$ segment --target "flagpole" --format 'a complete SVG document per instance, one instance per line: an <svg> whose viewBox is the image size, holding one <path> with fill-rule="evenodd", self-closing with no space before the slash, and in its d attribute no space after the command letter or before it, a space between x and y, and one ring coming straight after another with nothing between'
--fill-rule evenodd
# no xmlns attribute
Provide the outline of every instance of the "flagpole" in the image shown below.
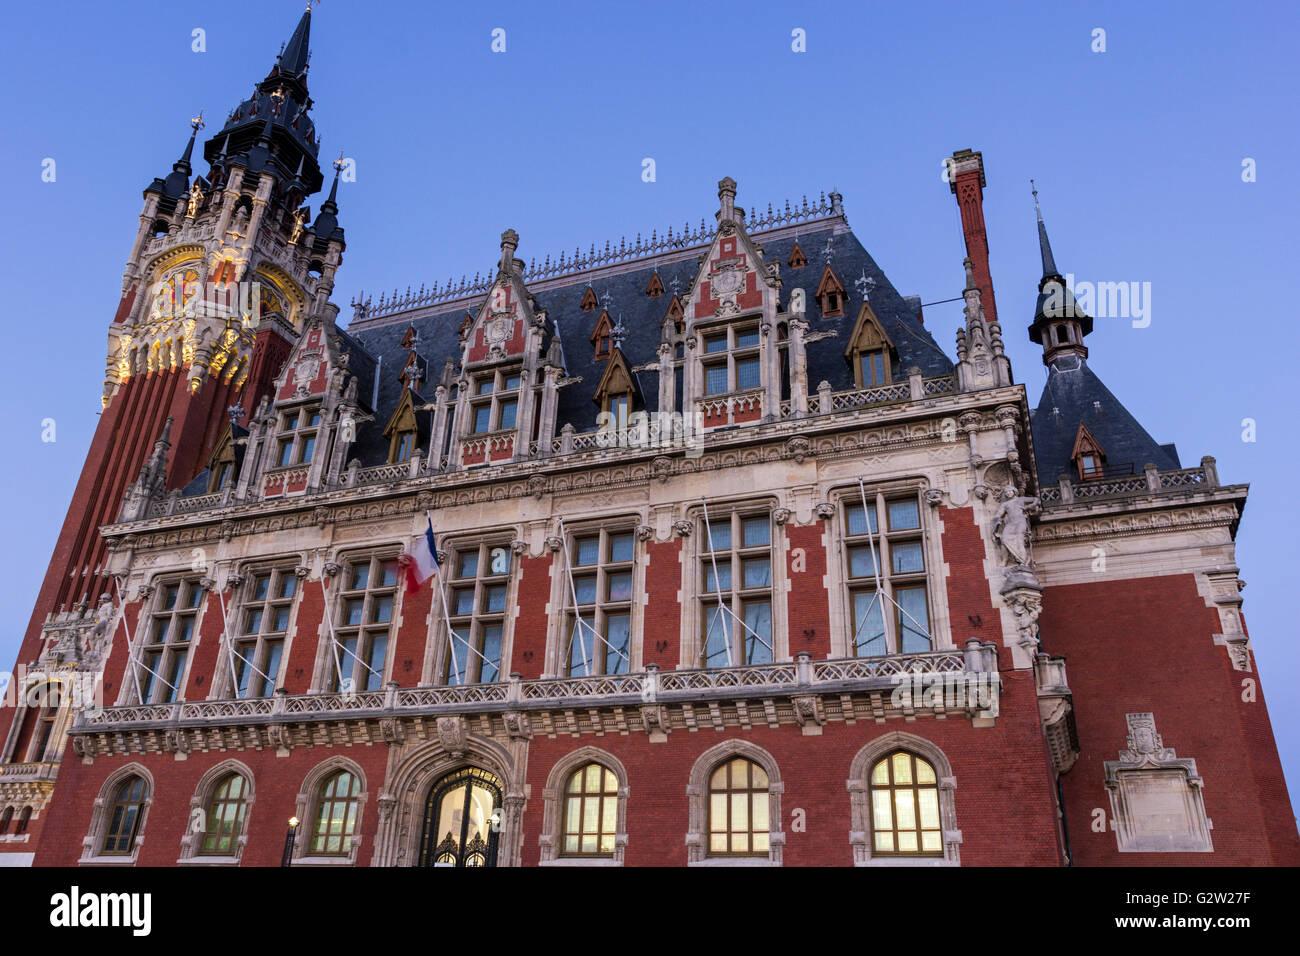
<svg viewBox="0 0 1300 956"><path fill-rule="evenodd" d="M446 593L442 580L441 565L439 564L439 576L440 580L435 583L435 588L439 593L444 612L444 622L448 635L448 652L451 658L451 663L457 686L462 684L454 646L452 642L452 632L449 609ZM427 524L430 531L432 525L431 510L426 509ZM436 563L437 561L436 550L433 556Z"/></svg>

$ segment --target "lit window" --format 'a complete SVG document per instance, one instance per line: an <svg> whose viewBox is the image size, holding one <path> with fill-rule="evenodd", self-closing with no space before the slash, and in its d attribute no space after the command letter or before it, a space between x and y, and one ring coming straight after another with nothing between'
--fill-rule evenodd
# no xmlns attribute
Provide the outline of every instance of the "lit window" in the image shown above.
<svg viewBox="0 0 1300 956"><path fill-rule="evenodd" d="M853 629L849 647L856 656L876 656L892 653L918 653L931 650L928 609L925 556L918 499L912 497L886 500L882 494L868 495L865 520L861 498L851 497L843 505L846 525L844 548Z"/></svg>
<svg viewBox="0 0 1300 956"><path fill-rule="evenodd" d="M206 855L234 856L238 838L242 832L247 805L246 800L247 781L241 774L231 773L222 780L213 791L206 810L206 829L199 854Z"/></svg>
<svg viewBox="0 0 1300 956"><path fill-rule="evenodd" d="M711 775L709 786L708 824L710 856L767 856L770 848L769 783L767 774L757 763L741 757L736 757L718 766Z"/></svg>
<svg viewBox="0 0 1300 956"><path fill-rule="evenodd" d="M351 850L351 842L358 815L358 781L355 775L346 771L339 771L328 778L321 787L310 845L310 852L314 855L348 856Z"/></svg>
<svg viewBox="0 0 1300 956"><path fill-rule="evenodd" d="M598 763L589 763L571 775L567 784L564 802L564 821L562 837L562 856L609 857L614 856L617 819L617 779L612 771Z"/></svg>
<svg viewBox="0 0 1300 956"><path fill-rule="evenodd" d="M602 530L596 533L575 538L572 543L570 563L575 601L567 611L565 632L569 637L566 672L572 676L628 673L630 669L631 643L631 606L633 586L635 542L631 531L610 532Z"/></svg>
<svg viewBox="0 0 1300 956"><path fill-rule="evenodd" d="M937 779L933 768L928 762L907 752L899 751L882 760L873 768L870 780L872 855L919 856L943 856Z"/></svg>

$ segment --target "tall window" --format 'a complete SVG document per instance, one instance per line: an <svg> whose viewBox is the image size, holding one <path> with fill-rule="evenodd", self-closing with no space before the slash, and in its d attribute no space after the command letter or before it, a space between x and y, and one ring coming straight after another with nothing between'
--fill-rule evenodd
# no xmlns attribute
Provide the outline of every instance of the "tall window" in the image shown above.
<svg viewBox="0 0 1300 956"><path fill-rule="evenodd" d="M7 834L12 820L14 810L12 806L6 808L0 816L0 836Z"/></svg>
<svg viewBox="0 0 1300 956"><path fill-rule="evenodd" d="M770 825L769 816L769 783L767 774L758 764L743 757L736 757L721 764L712 772L709 785L708 823L710 856L768 856Z"/></svg>
<svg viewBox="0 0 1300 956"><path fill-rule="evenodd" d="M236 643L235 675L236 683L234 697L270 697L278 683L286 638L298 582L293 568L278 568L253 572L240 626L240 635Z"/></svg>
<svg viewBox="0 0 1300 956"><path fill-rule="evenodd" d="M343 588L339 600L340 611L334 623L338 646L332 650L338 655L337 664L331 661L331 693L347 688L340 685L339 676L355 691L370 691L382 688L386 654L394 617L398 577L397 558L373 556L348 561L343 573Z"/></svg>
<svg viewBox="0 0 1300 956"><path fill-rule="evenodd" d="M396 463L410 460L414 449L415 431L400 431L394 437L390 458L391 462Z"/></svg>
<svg viewBox="0 0 1300 956"><path fill-rule="evenodd" d="M714 518L701 530L699 570L701 584L700 601L704 639L701 644L701 666L710 667L771 662L773 658L771 529L770 517L767 512L746 514L738 511Z"/></svg>
<svg viewBox="0 0 1300 956"><path fill-rule="evenodd" d="M199 580L187 579L160 586L156 609L150 619L140 659L141 663L138 674L141 697L145 703L170 703L179 699L186 661L195 632L195 624L203 593Z"/></svg>
<svg viewBox="0 0 1300 956"><path fill-rule="evenodd" d="M214 493L222 491L229 482L233 469L233 462L229 461L221 461L216 464L212 477L212 481L210 487L210 493Z"/></svg>
<svg viewBox="0 0 1300 956"><path fill-rule="evenodd" d="M325 780L320 791L310 845L311 855L330 855L347 856L351 850L351 840L358 816L359 788L357 777L348 771L339 771Z"/></svg>
<svg viewBox="0 0 1300 956"><path fill-rule="evenodd" d="M853 631L849 644L855 656L875 656L893 653L917 653L931 650L924 547L918 500L915 496L887 499L883 494L867 495L865 516L861 498L848 497L844 506L846 533L844 547Z"/></svg>
<svg viewBox="0 0 1300 956"><path fill-rule="evenodd" d="M220 781L213 792L206 809L206 830L199 853L203 855L231 856L235 854L237 840L242 832L247 805L246 799L247 781L241 773L231 773Z"/></svg>
<svg viewBox="0 0 1300 956"><path fill-rule="evenodd" d="M625 392L606 395L603 404L603 410L609 415L607 428L622 433L626 430L631 403L631 395Z"/></svg>
<svg viewBox="0 0 1300 956"><path fill-rule="evenodd" d="M101 855L131 855L148 794L145 780L139 776L131 776L122 782L115 792L109 809L108 826L101 851Z"/></svg>
<svg viewBox="0 0 1300 956"><path fill-rule="evenodd" d="M872 841L872 855L943 856L938 786L934 769L928 762L905 751L897 751L876 764L870 777Z"/></svg>
<svg viewBox="0 0 1300 956"><path fill-rule="evenodd" d="M759 387L761 383L759 352L760 332L757 324L742 323L703 333L704 395L722 394Z"/></svg>
<svg viewBox="0 0 1300 956"><path fill-rule="evenodd" d="M597 533L575 537L569 552L575 602L568 612L566 632L569 637L567 673L573 676L628 673L630 669L631 643L631 605L633 586L635 540L632 531L609 532L603 529Z"/></svg>
<svg viewBox="0 0 1300 956"><path fill-rule="evenodd" d="M282 412L277 435L278 444L277 448L276 467L310 463L313 457L321 418L319 406L308 406L301 408Z"/></svg>
<svg viewBox="0 0 1300 956"><path fill-rule="evenodd" d="M16 750L15 759L20 762L24 761L38 762L45 759L47 749L51 741L60 706L60 684L51 682L42 685L29 692L27 700L31 710L24 720L24 729L29 731L19 736L19 744ZM24 754L23 743L28 743Z"/></svg>
<svg viewBox="0 0 1300 956"><path fill-rule="evenodd" d="M446 683L485 683L497 680L499 676L513 553L507 545L482 543L457 551L450 596L450 628L453 635L444 676Z"/></svg>
<svg viewBox="0 0 1300 956"><path fill-rule="evenodd" d="M24 808L21 813L17 824L15 828L15 835L21 835L27 832L33 809L29 806Z"/></svg>
<svg viewBox="0 0 1300 956"><path fill-rule="evenodd" d="M610 857L614 856L617 819L617 779L612 771L600 764L592 762L571 774L566 787L562 839L562 855L568 857Z"/></svg>
<svg viewBox="0 0 1300 956"><path fill-rule="evenodd" d="M521 376L519 370L509 372L498 371L475 380L471 402L471 416L472 432L476 434L510 429L516 426Z"/></svg>

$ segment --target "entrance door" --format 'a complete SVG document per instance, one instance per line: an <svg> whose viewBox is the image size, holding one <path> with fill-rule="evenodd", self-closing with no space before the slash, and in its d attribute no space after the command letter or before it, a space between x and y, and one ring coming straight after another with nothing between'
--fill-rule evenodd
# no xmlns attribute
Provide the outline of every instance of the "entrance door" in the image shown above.
<svg viewBox="0 0 1300 956"><path fill-rule="evenodd" d="M501 785L493 775L481 769L470 767L455 772L444 778L431 790L426 806L419 864L423 866L452 867L495 867L498 839L497 825L501 816Z"/></svg>

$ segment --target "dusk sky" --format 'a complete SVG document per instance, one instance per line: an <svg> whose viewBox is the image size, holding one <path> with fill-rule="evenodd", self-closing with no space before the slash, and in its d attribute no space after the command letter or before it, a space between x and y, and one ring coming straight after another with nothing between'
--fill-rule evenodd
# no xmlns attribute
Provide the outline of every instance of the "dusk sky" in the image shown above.
<svg viewBox="0 0 1300 956"><path fill-rule="evenodd" d="M930 303L960 295L964 251L957 205L942 177L942 158L963 147L982 151L988 179L984 209L1000 320L1015 375L1036 406L1044 378L1040 348L1027 339L1041 269L1029 178L1035 179L1059 268L1079 281L1150 282L1150 324L1099 318L1088 342L1091 367L1158 441L1175 442L1185 468L1214 455L1223 482L1252 485L1237 541L1246 616L1292 796L1300 792L1300 653L1290 601L1299 551L1296 476L1300 323L1282 308L1300 256L1296 235L1300 16L1292 3L862 3L366 4L328 0L313 13L310 82L323 166L342 153L355 161L356 181L341 184L338 204L348 243L334 298L348 318L351 298L492 270L502 229L516 228L524 261L713 219L719 178L736 178L739 206L756 210L837 188L854 231L900 292ZM0 64L7 108L0 148L0 289L8 303L5 379L11 410L0 425L9 458L4 473L0 669L12 665L98 418L106 341L146 184L170 171L201 108L211 135L266 72L303 11L300 0L110 4L70 1L8 8ZM951 356L961 303L927 307L925 322ZM793 31L804 31L807 52L793 51ZM493 52L493 30L504 30L505 52ZM654 160L654 182L643 181L644 159Z"/></svg>

